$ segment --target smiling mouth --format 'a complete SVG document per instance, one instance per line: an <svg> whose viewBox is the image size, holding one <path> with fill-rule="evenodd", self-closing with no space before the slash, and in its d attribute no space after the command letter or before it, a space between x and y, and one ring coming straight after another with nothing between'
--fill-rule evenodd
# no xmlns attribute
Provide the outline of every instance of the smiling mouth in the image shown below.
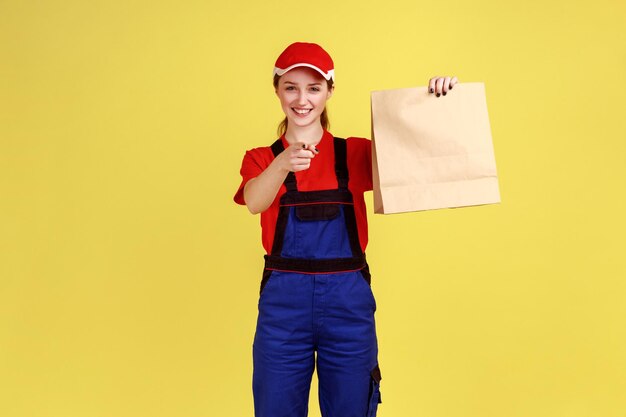
<svg viewBox="0 0 626 417"><path fill-rule="evenodd" d="M302 109L292 108L293 111L297 114L303 116L307 115L313 110L311 109Z"/></svg>

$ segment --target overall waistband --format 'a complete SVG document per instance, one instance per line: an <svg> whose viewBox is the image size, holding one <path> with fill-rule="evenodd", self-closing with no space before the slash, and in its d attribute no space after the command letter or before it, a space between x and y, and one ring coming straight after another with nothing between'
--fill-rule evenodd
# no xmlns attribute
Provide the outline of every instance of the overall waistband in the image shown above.
<svg viewBox="0 0 626 417"><path fill-rule="evenodd" d="M314 259L288 258L271 255L264 255L265 261L265 269L270 270L305 273L325 273L359 271L367 266L365 255L361 256L348 258Z"/></svg>

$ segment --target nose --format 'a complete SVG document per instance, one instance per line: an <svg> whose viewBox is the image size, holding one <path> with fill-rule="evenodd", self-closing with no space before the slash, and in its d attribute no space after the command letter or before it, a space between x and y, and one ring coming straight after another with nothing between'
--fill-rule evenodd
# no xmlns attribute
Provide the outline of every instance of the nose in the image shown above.
<svg viewBox="0 0 626 417"><path fill-rule="evenodd" d="M306 91L300 91L299 95L298 96L298 104L299 106L303 106L307 104L308 100L306 93Z"/></svg>

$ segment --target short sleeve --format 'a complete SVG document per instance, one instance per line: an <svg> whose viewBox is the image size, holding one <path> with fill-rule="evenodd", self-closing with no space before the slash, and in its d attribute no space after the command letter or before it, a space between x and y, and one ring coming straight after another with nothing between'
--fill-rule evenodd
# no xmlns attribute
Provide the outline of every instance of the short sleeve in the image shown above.
<svg viewBox="0 0 626 417"><path fill-rule="evenodd" d="M372 176L372 143L369 139L356 137L350 137L347 142L348 164L348 168L350 177L351 187L364 191L371 191L373 187Z"/></svg>
<svg viewBox="0 0 626 417"><path fill-rule="evenodd" d="M238 204L245 205L245 202L243 194L244 187L249 180L260 175L271 162L273 156L268 148L255 148L246 152L243 158L240 172L242 179L241 183L233 199Z"/></svg>

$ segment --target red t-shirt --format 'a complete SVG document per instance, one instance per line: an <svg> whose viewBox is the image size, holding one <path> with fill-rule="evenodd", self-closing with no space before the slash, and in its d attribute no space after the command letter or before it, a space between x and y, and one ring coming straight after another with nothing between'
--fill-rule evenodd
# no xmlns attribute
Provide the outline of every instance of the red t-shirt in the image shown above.
<svg viewBox="0 0 626 417"><path fill-rule="evenodd" d="M348 187L353 195L355 215L361 247L364 253L368 242L368 232L364 192L372 189L372 172L371 143L369 139L354 137L348 137L347 142L347 162L349 174L349 182ZM334 152L333 135L325 129L322 138L316 147L320 152L312 159L309 169L295 173L298 190L303 191L311 191L329 189L334 189L338 187L334 166ZM256 148L246 151L240 172L242 177L242 182L234 197L236 204L245 205L243 194L243 189L247 181L261 174L274 158L271 148L268 146ZM279 199L286 191L284 183L279 190L275 199L269 208L261 213L262 242L267 254L271 253L279 207ZM286 149L289 145L283 133L281 139Z"/></svg>

